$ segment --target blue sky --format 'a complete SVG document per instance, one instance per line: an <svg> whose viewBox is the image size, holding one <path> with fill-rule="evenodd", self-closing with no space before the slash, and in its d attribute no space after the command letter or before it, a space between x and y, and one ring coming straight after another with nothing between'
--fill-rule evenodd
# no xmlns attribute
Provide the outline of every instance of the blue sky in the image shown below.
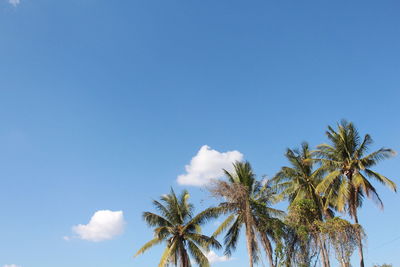
<svg viewBox="0 0 400 267"><path fill-rule="evenodd" d="M130 1L78 0L61 1L39 0L0 0L0 207L3 215L0 224L0 266L15 264L22 267L63 267L156 266L162 250L157 248L134 260L131 255L153 235L141 219L142 211L151 210L151 200L169 191L172 185L177 191L188 188L199 210L208 206L210 195L197 187L177 184L177 176L185 173L185 167L204 144L220 152L238 151L252 163L257 174L272 176L285 162L283 155L286 148L296 146L307 139L313 146L325 141L324 133L326 126L344 118L355 122L361 133L370 133L376 142L375 148L387 146L400 151L399 101L400 97L400 22L398 1L259 1L217 0L191 1L162 0ZM387 262L399 267L400 231L398 227L399 195L377 185L385 206L384 213L367 201L360 212L360 220L368 234L366 264ZM77 238L71 227L87 223L98 210L123 211L125 225L123 233L110 240L95 243ZM400 156L380 164L376 169L399 183ZM241 267L247 263L245 248L241 245L231 262L216 262L215 266ZM214 227L211 223L206 229L210 232Z"/></svg>

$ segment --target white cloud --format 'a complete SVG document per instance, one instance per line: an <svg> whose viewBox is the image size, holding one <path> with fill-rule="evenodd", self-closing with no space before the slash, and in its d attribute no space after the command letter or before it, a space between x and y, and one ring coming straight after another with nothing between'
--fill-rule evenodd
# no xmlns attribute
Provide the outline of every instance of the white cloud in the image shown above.
<svg viewBox="0 0 400 267"><path fill-rule="evenodd" d="M20 0L8 0L9 4L13 5L15 7L20 4ZM4 267L14 267L11 265L7 266L7 265Z"/></svg>
<svg viewBox="0 0 400 267"><path fill-rule="evenodd" d="M7 264L2 267L21 267L21 266L14 264Z"/></svg>
<svg viewBox="0 0 400 267"><path fill-rule="evenodd" d="M213 263L220 262L225 262L233 259L231 258L226 257L228 256L218 256L214 251L210 250L207 254L206 252L206 256L211 264Z"/></svg>
<svg viewBox="0 0 400 267"><path fill-rule="evenodd" d="M125 222L123 216L123 211L98 210L100 211L95 212L88 224L84 225L81 224L73 227L73 231L78 235L78 238L85 240L94 242L98 242L111 239L123 233ZM65 240L69 240L69 237L64 237Z"/></svg>
<svg viewBox="0 0 400 267"><path fill-rule="evenodd" d="M177 180L179 184L184 185L202 186L207 184L213 179L221 178L224 174L222 168L232 172L233 167L232 163L236 161L243 161L243 154L238 151L219 152L210 148L209 146L205 145L200 148L197 154L191 160L190 164L185 166L186 171L187 173L178 176Z"/></svg>

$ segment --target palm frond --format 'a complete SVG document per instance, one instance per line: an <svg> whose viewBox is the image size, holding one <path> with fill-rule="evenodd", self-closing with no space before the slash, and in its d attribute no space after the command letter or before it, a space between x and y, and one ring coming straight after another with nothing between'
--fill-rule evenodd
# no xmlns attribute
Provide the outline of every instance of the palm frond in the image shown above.
<svg viewBox="0 0 400 267"><path fill-rule="evenodd" d="M337 170L330 173L320 182L316 188L316 191L319 193L326 193L326 192L331 185L341 174L339 170Z"/></svg>
<svg viewBox="0 0 400 267"><path fill-rule="evenodd" d="M361 188L366 196L374 200L377 205L382 209L383 209L383 203L378 194L376 190L368 180L360 173L358 173L358 174L354 176L353 183L356 188Z"/></svg>
<svg viewBox="0 0 400 267"><path fill-rule="evenodd" d="M386 148L382 148L368 155L361 159L360 160L362 163L366 168L371 167L375 165L379 162L385 159L387 159L396 155L396 153L394 150Z"/></svg>
<svg viewBox="0 0 400 267"><path fill-rule="evenodd" d="M207 237L209 236L193 233L187 233L185 236L187 240L191 240L202 247L203 249L208 250L210 246L211 247L216 249L220 249L222 247L220 243L213 237Z"/></svg>
<svg viewBox="0 0 400 267"><path fill-rule="evenodd" d="M151 240L141 247L134 256L135 257L136 257L141 254L142 254L147 250L152 247L162 242L164 240L157 238L155 238Z"/></svg>
<svg viewBox="0 0 400 267"><path fill-rule="evenodd" d="M364 169L365 173L370 177L376 179L376 180L384 185L388 186L389 188L395 192L397 192L397 185L393 181L382 175L369 169Z"/></svg>
<svg viewBox="0 0 400 267"><path fill-rule="evenodd" d="M344 180L340 185L337 196L336 206L339 212L340 210L340 212L344 211L345 207L350 195L350 183L346 180Z"/></svg>
<svg viewBox="0 0 400 267"><path fill-rule="evenodd" d="M228 256L230 256L232 255L232 251L236 250L238 240L242 224L242 219L240 215L239 217L237 217L235 221L231 226L227 232L227 233L224 238L225 250L224 254Z"/></svg>
<svg viewBox="0 0 400 267"><path fill-rule="evenodd" d="M208 259L204 254L202 250L196 246L196 244L191 241L188 241L188 248L190 253L196 262L199 266L200 267L209 267L210 265Z"/></svg>
<svg viewBox="0 0 400 267"><path fill-rule="evenodd" d="M362 157L368 149L369 147L373 142L373 141L370 135L368 134L366 134L363 141L358 148L355 153L355 157L360 158L358 157Z"/></svg>
<svg viewBox="0 0 400 267"><path fill-rule="evenodd" d="M232 222L235 218L235 216L236 215L232 214L226 218L218 227L211 236L216 237L219 235L226 229L230 226Z"/></svg>
<svg viewBox="0 0 400 267"><path fill-rule="evenodd" d="M170 260L170 258L174 253L175 255L178 243L175 239L164 251L161 257L161 259L159 263L158 267L163 267L167 266L167 265Z"/></svg>
<svg viewBox="0 0 400 267"><path fill-rule="evenodd" d="M158 226L156 227L163 226L172 226L172 223L170 222L166 219L162 217L161 216L151 212L143 212L143 214L142 216L149 226Z"/></svg>
<svg viewBox="0 0 400 267"><path fill-rule="evenodd" d="M189 225L196 224L201 225L211 220L212 219L214 219L221 215L224 211L223 207L210 207L212 208L207 208L207 209L199 213L188 222L186 227L191 226Z"/></svg>

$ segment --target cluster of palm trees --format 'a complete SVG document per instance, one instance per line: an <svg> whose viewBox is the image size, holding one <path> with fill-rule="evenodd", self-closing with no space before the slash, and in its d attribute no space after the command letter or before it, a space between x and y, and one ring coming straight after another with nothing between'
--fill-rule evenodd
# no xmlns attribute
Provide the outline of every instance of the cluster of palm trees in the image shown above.
<svg viewBox="0 0 400 267"><path fill-rule="evenodd" d="M377 181L396 191L396 185L392 180L370 169L379 162L394 155L394 151L385 147L371 153L367 153L373 139L367 134L362 139L353 124L342 120L335 129L329 126L326 134L330 143L322 144L312 151L307 143L303 143L299 149L287 149L285 156L289 164L281 169L272 179L257 179L249 162L236 162L232 172L224 171L227 179L214 181L207 189L220 201L219 205L207 209L196 215L193 214L193 205L188 202L189 195L187 191L177 196L174 191L161 197L160 201L152 201L158 213L144 212L143 217L149 226L154 228L154 239L146 243L135 255L141 254L156 244L165 243L166 247L159 263L159 267L171 265L189 267L193 261L200 266L205 267L210 265L206 253L211 248L218 249L224 247L225 255L230 256L238 244L241 230L244 229L250 267L262 260L264 254L271 267L314 266L319 260L324 267L331 266L330 255L334 254L342 267L350 266L350 258L355 249L359 250L360 267L364 267L363 246L364 233L358 219L358 211L365 197L373 198L383 208L383 204L371 180ZM200 227L210 220L223 216L224 220L211 236L203 235ZM271 207L279 201L286 201L288 205L287 213ZM335 216L336 213L347 214L354 220L354 224ZM223 245L216 238L224 232Z"/></svg>

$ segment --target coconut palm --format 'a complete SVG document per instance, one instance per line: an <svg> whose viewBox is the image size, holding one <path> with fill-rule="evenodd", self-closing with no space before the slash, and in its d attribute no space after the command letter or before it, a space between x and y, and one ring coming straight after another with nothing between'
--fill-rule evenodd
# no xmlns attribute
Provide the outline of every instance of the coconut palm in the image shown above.
<svg viewBox="0 0 400 267"><path fill-rule="evenodd" d="M144 212L143 217L149 226L154 228L154 238L148 242L137 252L135 256L143 253L147 250L155 245L162 243L166 243L166 247L159 263L158 267L163 267L172 264L176 266L185 267L191 266L189 253L197 264L202 267L209 267L209 262L203 251L208 251L209 247L220 248L221 246L215 238L202 235L200 226L214 216L207 210L193 217L193 205L188 202L189 194L185 190L178 198L172 188L170 193L161 197L159 201L154 200L153 204L160 214L149 212Z"/></svg>
<svg viewBox="0 0 400 267"><path fill-rule="evenodd" d="M275 176L272 181L280 194L279 197L288 200L290 204L302 199L311 199L319 209L321 221L326 211L323 210L323 199L316 190L317 185L322 181L324 172L320 168L316 170L311 150L310 152L308 143L304 142L301 147L301 149L287 149L287 150L285 155L291 166L284 166Z"/></svg>
<svg viewBox="0 0 400 267"><path fill-rule="evenodd" d="M328 209L324 209L323 198L317 193L316 188L321 181L324 173L320 168L315 168L312 153L307 142L303 142L300 149L287 149L287 150L285 155L291 166L284 166L275 176L272 180L280 194L280 198L288 200L290 205L304 199L310 199L318 209L317 220L323 221L324 215L332 216L332 212ZM325 243L323 240L319 240L321 251L321 260L324 266L330 266L329 259L329 255L327 251Z"/></svg>
<svg viewBox="0 0 400 267"><path fill-rule="evenodd" d="M236 249L241 229L244 225L250 267L259 260L259 244L262 244L269 260L270 266L274 267L273 260L273 251L271 242L274 237L274 226L278 225L275 216L283 215L283 212L269 207L273 198L269 185L256 180L255 176L249 163L247 162L236 162L234 165L234 172L224 171L227 177L227 181L216 181L210 189L214 196L218 197L224 200L214 211L219 214L224 214L229 215L222 224L218 227L212 236L216 236L227 230L224 240L225 248L225 254L230 256L232 251Z"/></svg>
<svg viewBox="0 0 400 267"><path fill-rule="evenodd" d="M383 204L375 188L371 183L369 179L375 180L383 184L396 191L396 185L393 181L371 169L377 163L394 155L395 153L392 149L382 148L367 155L369 147L373 142L372 138L367 133L362 140L359 134L353 124L343 120L338 126L336 130L329 126L326 134L331 144L322 144L318 146L317 154L323 169L329 173L317 187L317 191L321 193L335 204L338 211L346 211L354 220L357 225L359 223L357 213L357 209L360 207L365 196L372 198L383 208ZM359 238L359 246L360 266L364 267L363 250L361 238Z"/></svg>

